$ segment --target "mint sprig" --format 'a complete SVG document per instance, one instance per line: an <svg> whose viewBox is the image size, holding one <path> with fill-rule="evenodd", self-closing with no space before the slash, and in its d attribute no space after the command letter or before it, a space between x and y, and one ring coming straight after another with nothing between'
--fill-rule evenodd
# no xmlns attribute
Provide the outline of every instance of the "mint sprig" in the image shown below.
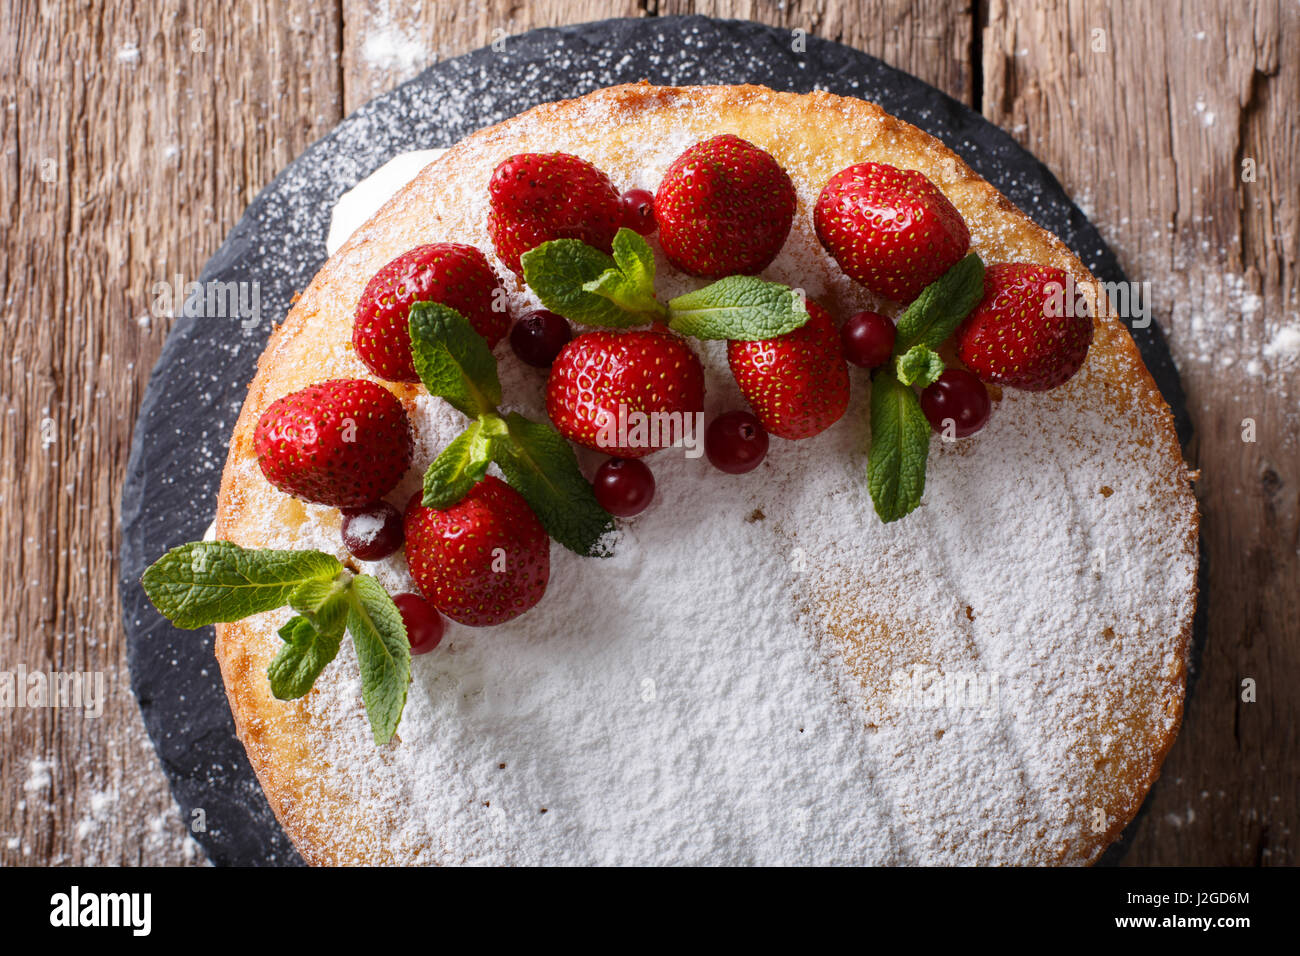
<svg viewBox="0 0 1300 956"><path fill-rule="evenodd" d="M888 523L903 517L918 506L924 491L926 462L929 446L930 426L911 387L900 383L893 369L884 366L873 378L870 405L871 440L867 473L869 489L876 512L883 522Z"/></svg>
<svg viewBox="0 0 1300 956"><path fill-rule="evenodd" d="M447 398L496 395L490 406L475 405L475 420L443 449L424 474L422 501L426 507L447 508L459 501L486 473L490 463L497 462L506 480L527 502L552 538L571 550L585 556L606 556L602 541L614 527L612 517L598 504L591 486L582 475L573 449L551 425L534 422L515 412L503 418L495 406L501 399L495 359L486 351L486 360L458 364L459 375L438 374L425 379L423 368L438 367L416 361L416 367L430 393ZM466 321L443 317L438 322L416 322L413 307L410 328L413 355L469 355L473 351L463 339L483 340ZM631 259L624 262L632 272L640 267Z"/></svg>
<svg viewBox="0 0 1300 956"><path fill-rule="evenodd" d="M474 417L492 411L501 400L501 389L495 359L482 336L475 332L469 321L453 308L434 302L416 302L410 307L409 322L413 362L418 375L431 394L439 395L467 416Z"/></svg>
<svg viewBox="0 0 1300 956"><path fill-rule="evenodd" d="M634 231L625 227L619 230L612 243L612 265L594 279L584 283L583 290L604 297L625 313L640 318L640 323L667 319L667 309L656 299L654 286L656 267L653 251L644 238Z"/></svg>
<svg viewBox="0 0 1300 956"><path fill-rule="evenodd" d="M507 429L506 440L496 443L494 457L507 481L525 498L551 537L574 552L587 556L605 556L604 538L613 528L613 520L600 506L590 485L581 474L573 447L550 424L534 422L517 413L512 413L505 418Z"/></svg>
<svg viewBox="0 0 1300 956"><path fill-rule="evenodd" d="M504 431L504 424L499 416L490 413L471 423L459 436L451 441L430 465L424 476L422 501L427 507L446 508L463 498L473 486L485 476L493 455L493 443Z"/></svg>
<svg viewBox="0 0 1300 956"><path fill-rule="evenodd" d="M290 619L277 633L285 643L268 668L268 676L273 695L279 700L290 700L300 698L308 692L323 669L334 660L340 647L345 628L345 618L327 629L320 629L305 616L299 615Z"/></svg>
<svg viewBox="0 0 1300 956"><path fill-rule="evenodd" d="M751 276L737 275L721 279L705 287L675 298L669 302L669 326L680 333L702 339L755 341L775 338L793 331L807 322L808 313L805 299L799 292L788 287Z"/></svg>
<svg viewBox="0 0 1300 956"><path fill-rule="evenodd" d="M614 239L615 257L575 239L559 239L543 243L521 256L525 280L546 308L583 325L619 328L638 326L663 317L663 309L654 298L654 259L647 243L633 231L623 227Z"/></svg>
<svg viewBox="0 0 1300 956"><path fill-rule="evenodd" d="M653 249L643 237L625 226L614 236L612 256L572 238L545 242L521 256L526 281L546 308L582 325L623 328L661 321L680 333L702 339L761 340L785 335L806 323L808 315L805 300L797 290L752 276L730 276L661 304L654 289L656 267Z"/></svg>
<svg viewBox="0 0 1300 956"><path fill-rule="evenodd" d="M923 496L931 428L913 389L929 387L944 372L945 363L935 349L949 338L982 297L984 266L977 254L970 253L929 286L900 314L892 360L873 375L870 405L871 442L868 456L867 479L873 505L881 521L888 523L900 519L918 507Z"/></svg>
<svg viewBox="0 0 1300 956"><path fill-rule="evenodd" d="M310 582L330 581L344 569L335 557L320 552L267 550L252 552L229 542L189 542L171 550L146 570L142 580L146 592L157 608L179 627L190 629L218 622L231 622L286 605L296 590Z"/></svg>
<svg viewBox="0 0 1300 956"><path fill-rule="evenodd" d="M400 721L410 679L410 646L400 613L383 587L372 576L352 574L333 556L319 551L286 551L243 548L228 542L189 542L169 551L146 570L141 581L153 605L178 628L191 629L214 623L226 623L289 605L299 612L277 631L284 644L267 670L272 692L279 699L297 699L308 692L321 672L337 655L345 629L352 637L362 676L362 695L376 744L389 743Z"/></svg>
<svg viewBox="0 0 1300 956"><path fill-rule="evenodd" d="M946 368L945 362L941 356L926 345L915 345L904 354L897 356L894 360L894 367L898 379L902 384L924 388L936 381Z"/></svg>
<svg viewBox="0 0 1300 956"><path fill-rule="evenodd" d="M984 265L977 253L970 253L955 264L937 280L924 288L920 294L898 317L895 350L895 356L902 356L918 344L936 348L951 336L961 322L978 303L983 294Z"/></svg>
<svg viewBox="0 0 1300 956"><path fill-rule="evenodd" d="M352 637L362 678L362 696L376 743L386 743L396 732L405 705L410 677L410 646L401 614L392 599L376 579L368 575L358 575L353 580L348 596L347 628Z"/></svg>

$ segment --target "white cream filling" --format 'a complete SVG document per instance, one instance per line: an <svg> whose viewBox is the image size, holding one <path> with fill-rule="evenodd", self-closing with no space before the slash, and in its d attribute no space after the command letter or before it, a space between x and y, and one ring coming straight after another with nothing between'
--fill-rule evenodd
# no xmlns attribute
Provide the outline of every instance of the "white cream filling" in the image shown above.
<svg viewBox="0 0 1300 956"><path fill-rule="evenodd" d="M413 179L428 165L447 151L443 147L398 154L341 196L332 210L330 227L326 241L327 253L331 256L348 241L354 232L374 215L388 200Z"/></svg>

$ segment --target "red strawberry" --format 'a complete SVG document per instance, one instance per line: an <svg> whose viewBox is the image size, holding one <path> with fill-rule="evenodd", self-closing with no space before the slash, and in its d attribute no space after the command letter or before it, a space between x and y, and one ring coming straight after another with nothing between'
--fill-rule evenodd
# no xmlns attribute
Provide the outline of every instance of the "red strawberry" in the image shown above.
<svg viewBox="0 0 1300 956"><path fill-rule="evenodd" d="M254 445L260 466L267 480L279 490L305 500L342 508L353 508L374 504L395 487L410 466L413 442L406 413L400 401L384 387L368 380L336 379L312 385L279 398L265 410L254 431Z"/></svg>
<svg viewBox="0 0 1300 956"><path fill-rule="evenodd" d="M489 475L473 487L463 499L444 510L424 507L419 490L409 501L405 515L405 552L413 579L424 596L447 617L470 626L490 626L504 623L532 608L543 597L549 578L549 537L521 494L499 479Z"/></svg>
<svg viewBox="0 0 1300 956"><path fill-rule="evenodd" d="M376 375L389 381L418 382L411 356L409 332L409 308L416 301L434 301L459 311L493 348L511 325L500 279L480 249L456 242L418 246L389 262L367 284L354 315L353 344L362 361Z"/></svg>
<svg viewBox="0 0 1300 956"><path fill-rule="evenodd" d="M931 181L917 171L901 170L886 164L867 162L848 167L831 178L819 196L814 212L814 224L819 240L846 273L873 293L900 302L909 302L968 253L970 233L960 213Z"/></svg>
<svg viewBox="0 0 1300 956"><path fill-rule="evenodd" d="M737 274L758 274L778 255L789 233L796 206L796 193L789 176L769 153L737 136L726 134L696 144L679 156L668 169L654 199L654 209L663 251L673 265L693 275L716 278Z"/></svg>
<svg viewBox="0 0 1300 956"><path fill-rule="evenodd" d="M1043 391L1057 387L1074 375L1084 363L1093 335L1093 323L1088 315L1067 316L1063 300L1067 278L1063 270L1026 263L1002 263L989 266L985 273L983 298L955 332L958 356L982 381L1033 391Z"/></svg>
<svg viewBox="0 0 1300 956"><path fill-rule="evenodd" d="M520 255L547 241L562 238L578 239L607 253L611 251L613 238L621 224L623 215L620 197L607 176L587 161L565 153L534 154L517 154L502 162L495 170L488 185L490 200L488 230L499 258L517 274L522 274Z"/></svg>
<svg viewBox="0 0 1300 956"><path fill-rule="evenodd" d="M812 437L836 422L846 412L849 396L849 379L839 335L828 313L813 301L807 301L809 319L803 326L778 338L759 341L729 341L727 347L729 365L743 395L767 431L782 438L794 440Z"/></svg>
<svg viewBox="0 0 1300 956"><path fill-rule="evenodd" d="M688 416L703 411L704 377L701 363L683 338L667 331L641 330L624 332L594 331L579 335L562 349L552 366L547 385L547 411L559 432L571 441L619 458L638 458L672 444L688 424ZM676 420L654 415L665 412Z"/></svg>

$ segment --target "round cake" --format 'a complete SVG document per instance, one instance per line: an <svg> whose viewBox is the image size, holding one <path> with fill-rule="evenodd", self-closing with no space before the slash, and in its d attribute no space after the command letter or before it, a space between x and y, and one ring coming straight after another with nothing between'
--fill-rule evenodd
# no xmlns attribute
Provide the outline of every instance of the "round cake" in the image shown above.
<svg viewBox="0 0 1300 956"><path fill-rule="evenodd" d="M552 544L549 587L536 607L506 624L478 629L451 623L438 650L415 658L405 715L392 743L376 746L361 702L359 668L348 644L302 699L275 700L266 679L289 609L218 626L217 655L240 737L276 815L306 860L321 864L1081 864L1093 861L1135 815L1180 727L1196 580L1197 510L1170 414L1124 326L1087 290L1095 329L1084 367L1063 386L1044 392L997 389L990 423L971 439L931 442L923 502L906 519L882 524L867 493L868 376L854 372L848 413L818 436L796 442L774 437L761 467L729 476L677 447L655 453L656 500L642 515L619 523L610 558L585 558ZM487 182L504 158L527 151L572 153L606 172L617 189L656 189L671 163L691 145L728 132L768 151L791 177L798 200L792 230L764 278L803 290L837 319L884 305L842 272L815 234L812 211L828 179L864 160L922 172L960 212L983 262L1030 262L1063 269L1086 291L1092 278L1077 258L932 137L865 102L822 93L794 95L756 87L660 88L641 83L543 106L471 136L422 170L329 259L267 345L234 432L221 486L216 537L248 547L325 550L345 560L338 509L303 502L271 487L258 466L253 430L277 398L327 378L374 378L352 348L353 315L369 279L391 260L421 243L454 242L478 246L503 276L515 316L540 304L523 282L493 256ZM405 405L415 437L413 467L388 500L401 508L433 458L467 425L465 416L418 385L384 383ZM546 371L523 365L505 344L497 348L505 410L545 420ZM705 368L705 414L745 407L721 341L695 344ZM378 562L354 562L396 594L415 590L402 552ZM703 284L668 265L652 235L665 299ZM602 456L578 451L588 476Z"/></svg>

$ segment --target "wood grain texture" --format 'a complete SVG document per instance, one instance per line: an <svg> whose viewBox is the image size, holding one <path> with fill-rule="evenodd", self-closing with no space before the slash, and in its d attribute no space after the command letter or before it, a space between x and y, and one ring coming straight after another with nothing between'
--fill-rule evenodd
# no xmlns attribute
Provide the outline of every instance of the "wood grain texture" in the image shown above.
<svg viewBox="0 0 1300 956"><path fill-rule="evenodd" d="M153 283L194 277L258 190L344 114L434 62L534 27L613 17L692 12L752 19L835 39L865 50L984 110L1047 162L1100 226L1132 277L1153 282L1156 320L1170 331L1199 435L1194 447L1210 562L1210 640L1190 714L1127 863L1294 863L1298 702L1289 689L1300 680L1300 451L1296 439L1299 362L1291 362L1284 331L1297 323L1297 161L1300 133L1293 106L1300 84L1300 27L1293 4L1134 3L1113 11L1103 4L872 0L537 2L470 0L421 4L247 0L235 4L1 1L8 29L0 39L0 192L5 254L0 264L8 361L0 365L0 538L7 560L0 564L0 670L103 671L110 696L103 716L92 720L66 710L8 709L0 713L0 864L51 862L163 864L201 860L174 810L130 694L116 590L119 500L134 415L171 320L150 314ZM1259 682L1257 703L1241 703L1238 685L1247 676ZM1258 442L1241 442L1243 418L1254 419ZM1257 182L1241 182L1242 160L1255 160ZM1096 28L1106 31L1106 51L1092 51Z"/></svg>
<svg viewBox="0 0 1300 956"><path fill-rule="evenodd" d="M1300 14L1294 4L1071 4L1042 9L994 0L983 25L984 111L1049 165L1103 231L1132 280L1151 282L1155 318L1170 338L1196 428L1191 464L1202 472L1198 487L1208 565L1209 638L1194 699L1127 862L1157 864L1295 864L1300 801L1297 771L1300 664L1300 448L1300 358L1289 335L1300 335L1296 263L1300 236L1300 130L1294 105L1300 89ZM1256 703L1241 700L1244 678L1258 682ZM1242 182L1245 159L1254 159L1257 181ZM1245 419L1255 422L1257 442L1243 442Z"/></svg>
<svg viewBox="0 0 1300 956"><path fill-rule="evenodd" d="M6 611L0 630L0 671L102 671L108 699L101 718L61 709L4 709L0 765L0 863L179 863L195 858L143 729L129 685L116 585L120 493L136 411L171 320L150 314L153 284L181 274L192 280L260 187L341 118L338 11L302 4L287 12L277 0L228 5L6 2L0 62L4 156L0 171L5 254L0 268L6 360L0 367L4 412L0 433L0 496L4 510L0 590Z"/></svg>

